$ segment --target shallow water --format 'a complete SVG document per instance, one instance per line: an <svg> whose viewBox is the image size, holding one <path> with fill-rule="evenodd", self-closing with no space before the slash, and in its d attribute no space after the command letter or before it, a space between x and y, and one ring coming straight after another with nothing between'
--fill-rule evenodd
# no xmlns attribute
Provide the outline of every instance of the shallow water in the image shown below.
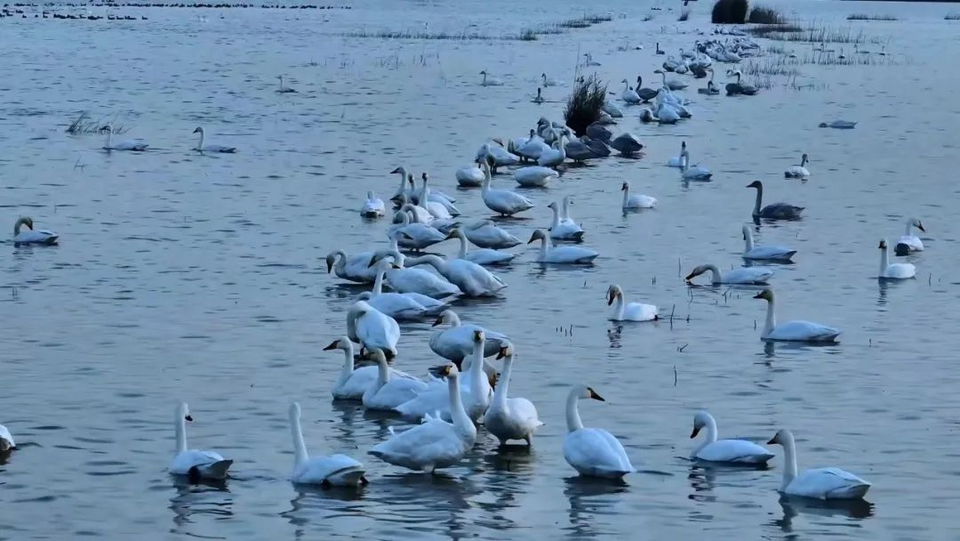
<svg viewBox="0 0 960 541"><path fill-rule="evenodd" d="M845 29L849 13L891 13L902 21L854 23L888 58L868 66L799 66L808 90L784 88L785 77L754 98L701 97L689 88L695 119L673 127L642 126L631 111L619 127L637 133L648 147L644 160L606 159L527 194L540 206L506 225L523 239L550 220L545 204L571 193L589 245L602 254L591 269L544 269L533 264L534 248L518 246L518 263L498 273L511 285L500 300L458 303L462 318L511 334L519 353L510 393L534 400L545 423L531 450L500 451L485 432L462 465L434 478L403 472L364 454L398 422L328 400L342 357L320 349L344 332L344 314L356 290L326 274L322 259L330 249L363 250L382 243L386 222L364 223L355 214L367 188L389 197L397 181L386 173L400 164L427 172L470 219L488 215L476 191L456 191L453 176L488 136L518 137L541 115L559 120L567 87L547 90L548 104L531 104L540 71L570 82L578 54L590 51L615 92L622 77L655 85L655 41L670 51L693 46L693 29L710 29L706 2L678 29L675 12L620 2L610 5L614 21L532 42L361 39L341 34L384 30L505 34L582 15L580 4L521 7L499 2L360 2L348 11L116 9L150 19L126 23L2 19L0 37L8 68L0 87L0 207L9 222L24 214L63 236L57 249L7 247L0 264L4 387L0 417L22 447L0 465L0 538L124 537L257 539L293 536L479 538L603 537L789 539L948 539L956 535L958 405L951 333L958 323L953 246L959 233L949 213L957 194L950 172L958 157L953 130L960 113L955 97L957 49L944 46L959 24L943 21L949 6L839 2L771 2L798 17ZM764 179L768 198L806 206L805 220L755 229L756 242L797 247L796 265L777 267L780 319L809 318L844 329L839 346L765 348L758 338L765 308L750 291L689 287L681 279L697 263L736 266L754 194L743 186ZM874 482L865 507L824 508L778 502L781 457L770 471L703 471L687 463L692 415L709 407L725 435L765 441L782 425L797 433L801 466L840 465ZM621 485L578 481L562 458L564 396L573 382L588 382L608 400L581 405L586 425L606 427L620 438L640 472ZM293 460L285 412L289 399L301 401L309 450L346 452L366 462L373 483L363 491L298 492L285 480ZM175 445L171 417L179 399L191 404L190 442L236 460L226 488L177 486L165 473ZM911 258L919 278L902 284L877 284L877 241L898 238L909 215L924 221L927 251ZM99 135L67 136L63 129L81 110L128 127L152 144L147 154L103 153ZM616 327L608 323L604 294L610 283L676 317L671 322ZM439 360L427 349L428 323L405 325L397 366L419 374ZM664 164L684 139L695 160L715 171L714 183L683 185ZM659 209L624 217L618 212L621 180L661 200ZM189 151L194 126L205 125L210 141L241 147L237 156L199 156ZM812 179L805 183L781 179L803 151L811 154ZM838 118L860 121L854 131L818 130L817 123ZM478 87L482 68L506 80L503 88ZM275 94L278 74L299 93ZM618 51L621 45L643 43L644 51Z"/></svg>

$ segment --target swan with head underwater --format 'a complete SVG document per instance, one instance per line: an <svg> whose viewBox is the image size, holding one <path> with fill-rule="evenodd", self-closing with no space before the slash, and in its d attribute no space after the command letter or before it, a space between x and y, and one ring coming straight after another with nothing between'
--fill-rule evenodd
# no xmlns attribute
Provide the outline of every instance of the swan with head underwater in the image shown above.
<svg viewBox="0 0 960 541"><path fill-rule="evenodd" d="M293 401L289 407L288 413L294 449L294 464L290 479L293 484L345 487L349 487L368 484L363 464L348 456L341 454L311 458L308 454L302 433L301 424L301 409L299 403Z"/></svg>
<svg viewBox="0 0 960 541"><path fill-rule="evenodd" d="M658 321L658 307L654 305L634 302L626 303L624 299L624 294L622 288L618 285L612 285L608 287L607 296L607 302L608 306L613 306L613 310L608 319L617 322L630 321L635 322Z"/></svg>
<svg viewBox="0 0 960 541"><path fill-rule="evenodd" d="M607 430L600 428L585 428L581 420L578 408L579 399L606 401L591 388L583 385L575 385L569 393L566 404L566 421L568 431L564 439L563 451L566 461L582 476L619 479L635 471L621 443Z"/></svg>
<svg viewBox="0 0 960 541"><path fill-rule="evenodd" d="M882 280L902 280L915 278L916 274L916 266L910 263L896 263L890 264L888 260L889 255L887 243L885 239L881 239L879 244L880 254L880 265L878 278Z"/></svg>
<svg viewBox="0 0 960 541"><path fill-rule="evenodd" d="M783 479L779 490L783 495L826 500L847 500L863 498L871 486L869 482L847 471L834 467L810 469L798 473L795 439L792 433L786 429L781 429L767 443L783 445L785 454Z"/></svg>
<svg viewBox="0 0 960 541"><path fill-rule="evenodd" d="M751 228L746 224L742 226L742 233L745 244L745 248L742 257L748 260L761 260L787 262L791 262L792 257L796 254L796 250L782 246L755 246Z"/></svg>
<svg viewBox="0 0 960 541"><path fill-rule="evenodd" d="M344 351L344 363L340 373L331 393L335 400L361 400L365 391L377 382L379 367L372 366L355 367L354 348L349 337L343 336L325 347L322 351L330 351L338 349ZM391 378L397 378L416 379L412 375L389 367Z"/></svg>
<svg viewBox="0 0 960 541"><path fill-rule="evenodd" d="M762 341L779 341L817 343L833 343L841 333L840 330L817 323L801 320L790 321L777 325L776 314L775 297L773 291L768 288L757 294L754 298L766 300L768 304L765 324L760 336Z"/></svg>
<svg viewBox="0 0 960 541"><path fill-rule="evenodd" d="M544 424L539 420L537 409L530 400L520 397L508 397L508 391L515 355L515 349L512 343L506 342L501 347L498 354L498 359L504 359L504 366L502 374L498 381L489 407L483 417L483 423L488 432L497 437L501 445L506 445L509 440L525 440L528 446L532 445L532 438L536 430Z"/></svg>
<svg viewBox="0 0 960 541"><path fill-rule="evenodd" d="M34 223L32 218L28 217L21 217L15 222L13 242L15 246L22 245L42 245L51 246L58 244L59 235L49 230L34 230ZM29 231L21 231L21 226L26 226Z"/></svg>
<svg viewBox="0 0 960 541"><path fill-rule="evenodd" d="M106 141L103 147L104 150L110 151L114 150L119 151L128 151L141 152L146 150L149 145L141 139L120 141L115 143L112 139L113 129L110 125L105 125L100 130L101 132L106 131L107 135Z"/></svg>
<svg viewBox="0 0 960 541"><path fill-rule="evenodd" d="M549 235L545 233L543 229L538 229L533 232L528 244L541 240L541 248L537 260L539 263L548 264L591 264L599 255L596 251L589 249L576 246L553 246Z"/></svg>
<svg viewBox="0 0 960 541"><path fill-rule="evenodd" d="M915 218L907 218L904 235L899 238L895 248L896 255L903 256L915 251L924 251L924 246L922 240L917 236L913 234L912 228L915 227L925 233L924 227L919 219Z"/></svg>
<svg viewBox="0 0 960 541"><path fill-rule="evenodd" d="M753 188L757 189L753 214L754 219L762 218L769 220L797 220L801 219L801 213L805 208L785 203L776 203L768 205L762 207L763 185L761 181L757 180L746 186L748 188Z"/></svg>
<svg viewBox="0 0 960 541"><path fill-rule="evenodd" d="M793 166L784 173L785 178L798 179L806 179L810 177L810 172L805 166L808 161L808 155L804 152L802 155L800 164Z"/></svg>
<svg viewBox="0 0 960 541"><path fill-rule="evenodd" d="M175 426L177 453L173 460L169 469L171 474L181 476L187 476L194 482L201 479L221 480L226 478L228 470L234 461L225 459L218 453L204 450L189 450L187 444L185 421L193 421L188 405L182 401L176 408L175 417Z"/></svg>
<svg viewBox="0 0 960 541"><path fill-rule="evenodd" d="M200 133L200 138L198 143L194 150L202 153L206 152L211 153L236 153L237 148L216 144L204 144L205 138L205 133L203 127L198 127L192 133Z"/></svg>
<svg viewBox="0 0 960 541"><path fill-rule="evenodd" d="M579 225L570 220L563 220L561 217L561 212L557 202L552 202L547 206L553 211L553 219L549 229L551 239L562 241L581 241L585 232ZM569 202L565 197L565 202Z"/></svg>
<svg viewBox="0 0 960 541"><path fill-rule="evenodd" d="M691 454L691 459L699 461L736 465L755 466L764 465L776 455L765 448L750 441L737 439L728 439L718 440L718 431L716 422L713 416L706 411L700 411L695 414L694 425L690 438L696 438L702 429L706 428L706 436L704 440Z"/></svg>
<svg viewBox="0 0 960 541"><path fill-rule="evenodd" d="M769 279L773 276L774 272L772 268L759 266L749 267L741 267L722 273L715 265L709 264L696 266L685 279L689 284L693 278L709 271L711 274L711 281L712 285L730 284L733 285L765 285Z"/></svg>

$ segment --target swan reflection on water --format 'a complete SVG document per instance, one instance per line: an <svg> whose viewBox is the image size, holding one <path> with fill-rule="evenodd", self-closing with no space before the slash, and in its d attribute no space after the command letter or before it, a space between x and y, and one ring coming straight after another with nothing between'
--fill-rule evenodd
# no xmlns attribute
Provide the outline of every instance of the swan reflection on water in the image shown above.
<svg viewBox="0 0 960 541"><path fill-rule="evenodd" d="M620 511L616 507L623 502L618 496L629 491L630 485L622 479L605 479L576 476L566 478L564 494L569 499L569 506L568 515L570 524L567 529L570 537L577 539L591 539L605 532L596 531L597 524L596 515L616 516Z"/></svg>
<svg viewBox="0 0 960 541"><path fill-rule="evenodd" d="M874 504L863 499L849 500L826 500L781 496L779 502L783 512L783 517L772 522L783 531L789 533L793 531L793 519L801 514L814 515L822 517L844 517L854 519L865 519L874 515Z"/></svg>
<svg viewBox="0 0 960 541"><path fill-rule="evenodd" d="M191 517L195 515L209 515L215 520L234 515L232 508L234 498L227 487L227 480L198 479L193 482L184 477L175 476L171 477L176 493L170 500L170 508L174 514L172 519L176 527L175 531L195 535L197 532L186 532L185 528L197 522Z"/></svg>

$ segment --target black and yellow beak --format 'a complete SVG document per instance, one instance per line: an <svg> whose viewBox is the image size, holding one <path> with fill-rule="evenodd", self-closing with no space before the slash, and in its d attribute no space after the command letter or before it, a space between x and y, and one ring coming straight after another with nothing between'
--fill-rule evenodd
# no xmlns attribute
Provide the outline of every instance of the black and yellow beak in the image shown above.
<svg viewBox="0 0 960 541"><path fill-rule="evenodd" d="M188 415L185 416L185 420L189 422L192 422L193 420L192 416L188 414Z"/></svg>
<svg viewBox="0 0 960 541"><path fill-rule="evenodd" d="M339 340L337 340L322 349L326 351L337 349L339 346Z"/></svg>
<svg viewBox="0 0 960 541"><path fill-rule="evenodd" d="M605 399L594 391L593 389L589 389L590 394L590 398L596 400L605 402Z"/></svg>
<svg viewBox="0 0 960 541"><path fill-rule="evenodd" d="M690 436L691 439L695 438L698 434L700 430L700 427L697 427L695 426L692 431L691 435Z"/></svg>

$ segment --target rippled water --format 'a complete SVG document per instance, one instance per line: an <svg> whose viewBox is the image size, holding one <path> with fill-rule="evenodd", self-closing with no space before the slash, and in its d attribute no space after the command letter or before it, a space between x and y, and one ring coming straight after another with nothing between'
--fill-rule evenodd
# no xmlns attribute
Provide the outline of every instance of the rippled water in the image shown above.
<svg viewBox="0 0 960 541"><path fill-rule="evenodd" d="M317 535L392 538L947 539L956 534L959 381L951 334L959 322L953 208L959 50L946 45L958 27L943 20L945 5L773 2L795 16L842 28L853 12L896 14L902 21L856 23L877 50L883 42L890 55L873 66L800 66L813 90L784 88L784 79L752 99L703 98L690 91L695 118L672 128L641 125L632 112L619 128L633 131L648 145L645 160L610 159L570 171L547 190L528 194L540 205L507 227L523 238L550 218L545 205L571 193L574 213L601 257L592 269L544 269L532 264L535 249L520 246L518 263L499 273L511 285L502 298L457 307L462 317L511 334L520 354L510 392L536 402L545 425L531 451L501 451L483 430L473 453L440 477L408 474L364 454L400 422L329 402L341 358L322 347L342 333L349 299L358 292L326 274L321 258L334 248L356 251L381 243L387 223L361 223L356 212L368 188L388 197L396 186L388 171L400 164L431 172L438 188L454 193L453 170L467 163L487 136L519 137L541 115L560 119L565 89L549 89L545 105L530 104L540 72L570 81L578 54L589 50L613 83L641 71L651 85L655 41L671 52L698 39L678 32L676 12L613 2L614 21L533 41L386 40L343 37L348 32L398 31L506 33L582 15L580 4L357 2L350 11L116 9L150 19L118 23L15 18L0 20L6 77L0 83L1 213L11 224L19 214L62 234L62 246L46 249L16 248L8 241L0 263L1 418L22 448L0 463L0 538L256 538ZM758 338L765 307L749 291L688 287L680 277L696 264L739 265L740 225L749 218L754 192L743 187L757 177L767 182L768 199L807 206L803 222L760 226L756 241L798 248L797 264L777 269L781 319L803 317L843 328L840 346L766 349ZM770 471L701 471L684 460L696 408L709 407L724 434L764 441L783 425L798 435L801 466L840 465L874 482L866 505L839 509L780 503L781 457ZM576 481L560 452L565 429L562 406L569 384L589 381L609 401L581 407L586 425L608 427L642 470L624 485ZM286 480L293 458L285 413L289 399L303 403L307 446L314 452L340 451L362 458L373 483L361 492L298 492ZM166 475L174 445L173 405L189 400L195 420L188 435L193 446L212 448L235 460L226 488L179 486ZM882 286L874 278L878 239L899 237L909 215L924 220L926 251L909 259L918 266L918 280ZM101 152L99 135L71 137L63 129L82 110L132 128L127 135L146 138L151 151L137 155ZM615 327L605 321L604 290L618 282L629 296L658 304L673 322ZM428 323L405 326L397 365L419 374L437 361L427 347ZM694 160L714 170L715 182L685 186L662 164L687 140ZM660 199L659 209L623 217L618 210L621 181ZM237 156L198 156L188 151L196 124L215 142L241 147ZM781 180L803 151L814 175L808 183ZM477 191L456 192L468 218L487 215ZM853 132L817 129L818 121L844 118L861 122ZM678 30L708 29L709 4ZM483 68L507 82L499 89L477 86ZM275 94L276 75L299 90L294 96ZM618 51L623 45L644 44L644 51Z"/></svg>

